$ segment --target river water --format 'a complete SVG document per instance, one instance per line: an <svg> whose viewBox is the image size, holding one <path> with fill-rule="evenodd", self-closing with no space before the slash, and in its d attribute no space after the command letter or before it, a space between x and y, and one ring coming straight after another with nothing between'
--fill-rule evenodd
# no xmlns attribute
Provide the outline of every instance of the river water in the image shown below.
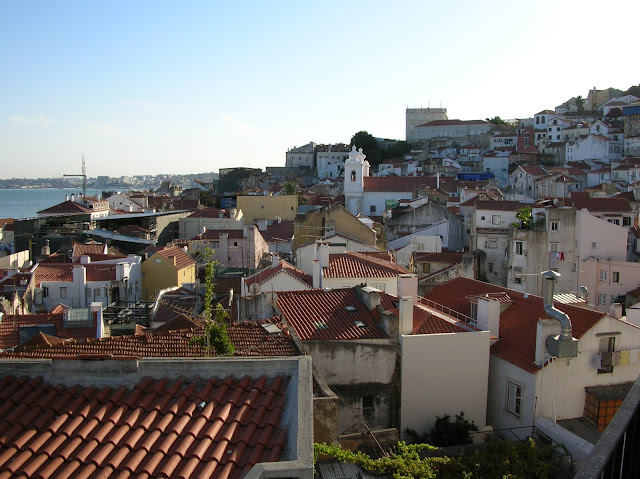
<svg viewBox="0 0 640 479"><path fill-rule="evenodd" d="M28 188L26 189L0 189L0 218L6 218L23 219L37 217L37 212L48 208L65 201L67 195L82 193L82 188L65 188L61 189L53 188ZM103 191L99 189L87 189L86 195L93 196Z"/></svg>

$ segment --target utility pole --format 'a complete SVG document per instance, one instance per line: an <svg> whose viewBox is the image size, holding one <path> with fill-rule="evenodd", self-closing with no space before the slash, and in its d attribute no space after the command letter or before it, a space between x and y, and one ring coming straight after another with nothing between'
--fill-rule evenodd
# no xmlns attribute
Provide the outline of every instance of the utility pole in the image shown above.
<svg viewBox="0 0 640 479"><path fill-rule="evenodd" d="M83 154L82 156L82 173L80 174L65 174L62 176L67 177L82 177L83 179L83 199L87 198L86 197L86 191L87 179L86 172L85 159Z"/></svg>

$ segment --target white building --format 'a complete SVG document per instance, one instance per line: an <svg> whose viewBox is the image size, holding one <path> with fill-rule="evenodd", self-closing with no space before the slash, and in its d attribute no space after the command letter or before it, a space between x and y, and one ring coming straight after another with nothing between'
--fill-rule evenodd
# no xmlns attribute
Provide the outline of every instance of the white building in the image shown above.
<svg viewBox="0 0 640 479"><path fill-rule="evenodd" d="M345 161L349 156L349 149L347 145L342 144L330 145L322 145L318 146L316 156L316 161L318 176L319 179L324 179L328 178L332 179L339 178L344 168Z"/></svg>
<svg viewBox="0 0 640 479"><path fill-rule="evenodd" d="M448 120L446 108L432 108L406 108L406 140L411 141L415 139L415 127L433 120Z"/></svg>
<svg viewBox="0 0 640 479"><path fill-rule="evenodd" d="M285 167L303 167L314 168L316 143L312 142L300 147L294 147L286 152L286 160Z"/></svg>

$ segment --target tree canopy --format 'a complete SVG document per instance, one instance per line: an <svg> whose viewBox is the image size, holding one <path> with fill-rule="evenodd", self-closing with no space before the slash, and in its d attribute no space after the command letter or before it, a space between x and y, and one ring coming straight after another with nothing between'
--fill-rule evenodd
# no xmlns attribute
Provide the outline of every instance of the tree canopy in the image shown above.
<svg viewBox="0 0 640 479"><path fill-rule="evenodd" d="M352 136L350 144L362 149L368 160L371 165L377 165L385 160L398 157L402 157L410 151L410 146L404 141L398 141L394 144L384 149L380 149L374 137L366 131L359 131Z"/></svg>

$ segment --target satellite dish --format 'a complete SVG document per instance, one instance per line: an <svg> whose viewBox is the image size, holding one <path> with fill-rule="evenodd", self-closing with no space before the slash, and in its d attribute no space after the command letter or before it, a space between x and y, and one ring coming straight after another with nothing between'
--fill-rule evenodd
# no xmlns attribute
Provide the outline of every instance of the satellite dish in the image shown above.
<svg viewBox="0 0 640 479"><path fill-rule="evenodd" d="M274 306L277 301L277 293L273 292L274 291L270 291L265 294L267 303L271 306Z"/></svg>
<svg viewBox="0 0 640 479"><path fill-rule="evenodd" d="M249 293L253 295L257 295L260 293L261 289L261 287L259 283L254 283L250 284L248 289Z"/></svg>

